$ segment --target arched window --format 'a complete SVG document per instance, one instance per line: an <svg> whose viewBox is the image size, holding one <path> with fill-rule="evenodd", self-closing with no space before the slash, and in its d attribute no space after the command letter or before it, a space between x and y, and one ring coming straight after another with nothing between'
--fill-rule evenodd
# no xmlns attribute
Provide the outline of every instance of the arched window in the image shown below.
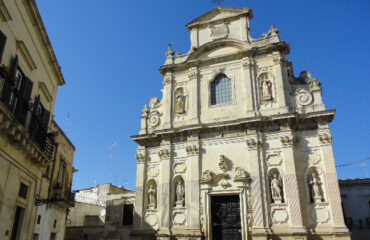
<svg viewBox="0 0 370 240"><path fill-rule="evenodd" d="M232 102L232 90L231 81L226 75L222 74L221 73L211 84L211 104L214 105L230 103Z"/></svg>

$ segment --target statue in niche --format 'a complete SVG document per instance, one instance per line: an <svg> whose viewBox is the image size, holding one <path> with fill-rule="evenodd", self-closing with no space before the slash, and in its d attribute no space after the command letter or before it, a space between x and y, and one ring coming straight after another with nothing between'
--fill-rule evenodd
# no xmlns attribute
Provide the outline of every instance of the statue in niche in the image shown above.
<svg viewBox="0 0 370 240"><path fill-rule="evenodd" d="M261 82L262 94L262 101L271 101L272 99L272 84L270 80L263 79Z"/></svg>
<svg viewBox="0 0 370 240"><path fill-rule="evenodd" d="M185 191L183 182L180 180L179 179L176 185L176 207L182 207L184 203L184 195Z"/></svg>
<svg viewBox="0 0 370 240"><path fill-rule="evenodd" d="M175 92L175 107L174 105L175 110L175 114L184 114L185 112L185 105L186 95L185 97L183 88L178 88Z"/></svg>
<svg viewBox="0 0 370 240"><path fill-rule="evenodd" d="M282 202L281 189L281 182L277 174L278 173L274 173L271 182L271 194L272 198L274 201L274 203L280 203Z"/></svg>
<svg viewBox="0 0 370 240"><path fill-rule="evenodd" d="M312 192L312 198L314 202L321 202L323 196L322 195L321 187L320 186L322 183L316 173L314 173L316 172L312 173L312 177L310 183L308 184L312 185L311 194Z"/></svg>
<svg viewBox="0 0 370 240"><path fill-rule="evenodd" d="M156 190L153 185L154 184L151 184L148 191L148 195L149 201L148 205L150 209L154 209L156 206Z"/></svg>

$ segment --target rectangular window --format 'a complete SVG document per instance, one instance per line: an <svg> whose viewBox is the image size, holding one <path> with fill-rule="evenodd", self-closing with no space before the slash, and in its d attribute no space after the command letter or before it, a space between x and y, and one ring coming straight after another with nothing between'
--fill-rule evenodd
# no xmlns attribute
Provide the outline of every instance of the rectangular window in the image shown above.
<svg viewBox="0 0 370 240"><path fill-rule="evenodd" d="M7 39L6 35L2 32L0 30L0 61L1 63L3 53L5 48L6 39Z"/></svg>
<svg viewBox="0 0 370 240"><path fill-rule="evenodd" d="M37 224L40 224L41 220L41 215L38 215L37 220Z"/></svg>
<svg viewBox="0 0 370 240"><path fill-rule="evenodd" d="M20 236L22 232L22 227L24 212L24 208L17 206L14 218L12 230L11 237L10 239L13 240L19 240Z"/></svg>
<svg viewBox="0 0 370 240"><path fill-rule="evenodd" d="M56 233L51 233L50 238L50 240L56 240Z"/></svg>
<svg viewBox="0 0 370 240"><path fill-rule="evenodd" d="M28 186L23 183L21 183L19 190L18 196L24 199L27 199L28 190Z"/></svg>
<svg viewBox="0 0 370 240"><path fill-rule="evenodd" d="M33 238L33 240L39 240L39 234L38 233L34 233Z"/></svg>
<svg viewBox="0 0 370 240"><path fill-rule="evenodd" d="M123 208L123 225L132 225L133 223L133 213L134 205L132 204L125 204Z"/></svg>

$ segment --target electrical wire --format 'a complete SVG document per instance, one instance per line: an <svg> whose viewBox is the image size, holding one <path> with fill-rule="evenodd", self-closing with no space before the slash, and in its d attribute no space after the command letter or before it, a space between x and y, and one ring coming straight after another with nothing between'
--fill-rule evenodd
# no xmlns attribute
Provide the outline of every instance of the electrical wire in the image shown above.
<svg viewBox="0 0 370 240"><path fill-rule="evenodd" d="M344 164L336 165L336 168L343 167L344 167L357 164L370 160L370 157L367 158L362 160L361 160L349 163Z"/></svg>

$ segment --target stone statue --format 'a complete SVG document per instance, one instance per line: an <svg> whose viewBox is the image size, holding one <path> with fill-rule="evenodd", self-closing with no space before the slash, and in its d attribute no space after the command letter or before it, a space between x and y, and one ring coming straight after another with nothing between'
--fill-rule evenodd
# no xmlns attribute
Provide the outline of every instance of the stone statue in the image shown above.
<svg viewBox="0 0 370 240"><path fill-rule="evenodd" d="M184 202L184 195L185 191L184 190L184 186L181 180L178 180L177 184L176 185L176 206L178 207L182 207Z"/></svg>
<svg viewBox="0 0 370 240"><path fill-rule="evenodd" d="M220 160L219 165L220 169L224 172L227 172L227 164L226 159L224 155L220 155Z"/></svg>
<svg viewBox="0 0 370 240"><path fill-rule="evenodd" d="M271 181L271 194L273 199L275 203L281 203L282 198L281 193L281 187L280 189L281 183L278 177L277 173L274 173L273 175L273 179Z"/></svg>
<svg viewBox="0 0 370 240"><path fill-rule="evenodd" d="M150 185L150 187L148 191L149 202L148 204L149 208L154 209L156 206L156 190L153 185L154 184Z"/></svg>
<svg viewBox="0 0 370 240"><path fill-rule="evenodd" d="M272 100L272 85L271 81L267 80L262 80L262 100L264 101L268 101Z"/></svg>
<svg viewBox="0 0 370 240"><path fill-rule="evenodd" d="M312 185L312 197L315 203L316 202L321 202L322 198L322 194L320 185L322 184L322 183L316 173L312 173L312 179L311 177L310 185Z"/></svg>
<svg viewBox="0 0 370 240"><path fill-rule="evenodd" d="M179 88L175 91L175 95L174 106L175 114L181 114L185 113L185 105L186 95L185 97L183 88Z"/></svg>

